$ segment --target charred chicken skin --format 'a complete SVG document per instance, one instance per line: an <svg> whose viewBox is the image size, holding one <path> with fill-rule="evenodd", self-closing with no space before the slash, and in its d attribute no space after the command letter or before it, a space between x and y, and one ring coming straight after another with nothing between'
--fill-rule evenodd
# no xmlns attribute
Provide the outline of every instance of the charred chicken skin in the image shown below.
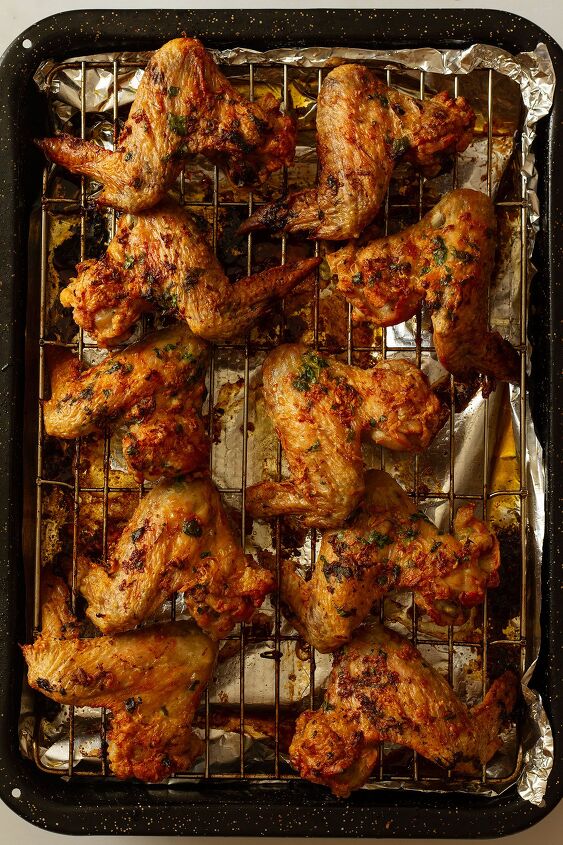
<svg viewBox="0 0 563 845"><path fill-rule="evenodd" d="M323 356L297 343L279 346L264 361L263 374L265 403L281 441L291 473L291 481L264 481L248 488L246 495L247 510L254 517L267 519L277 515L296 514L307 525L325 528L341 526L363 496L365 487L361 442L363 436L394 450L419 451L427 447L445 419L446 410L430 387L426 378L410 361L399 359L385 360L368 370L345 364L329 356Z"/></svg>
<svg viewBox="0 0 563 845"><path fill-rule="evenodd" d="M366 493L362 502L341 530L324 532L311 579L307 582L298 574L294 562L283 562L280 597L288 609L288 618L304 638L320 652L332 652L350 640L354 631L367 617L374 602L392 590L414 590L417 603L438 625L461 624L465 621L467 608L483 603L486 587L497 586L500 561L498 541L483 522L473 516L474 504L461 507L455 516L454 536L439 531L422 512L418 510L399 485L386 472L371 470L365 475Z"/></svg>
<svg viewBox="0 0 563 845"><path fill-rule="evenodd" d="M463 97L453 99L444 91L429 100L420 101L385 85L364 66L349 64L332 69L322 84L317 105L317 153L319 165L318 187L293 193L286 198L259 208L240 228L241 233L263 228L290 233L299 233L309 238L340 240L357 237L374 218L382 204L396 163L401 158L409 159L428 176L438 174L445 156L466 149L471 140L476 115Z"/></svg>
<svg viewBox="0 0 563 845"><path fill-rule="evenodd" d="M331 271L337 278L337 286L353 304L358 316L380 326L396 325L413 316L423 299L432 311L434 345L439 359L445 368L463 381L480 372L501 381L519 382L520 362L516 349L496 332L487 331L489 286L494 266L495 252L496 219L492 202L484 193L467 189L460 189L447 194L420 222L395 235L373 241L360 248L351 243L326 257Z"/></svg>
<svg viewBox="0 0 563 845"><path fill-rule="evenodd" d="M274 586L273 574L258 566L250 555L245 555L229 524L219 495L213 484L208 479L161 481L141 501L113 550L106 567L93 564L85 558L80 559L79 589L88 602L86 614L103 633L112 633L130 629L151 616L175 591L184 593L187 606L197 624L214 638L226 636L237 622L248 620Z"/></svg>
<svg viewBox="0 0 563 845"><path fill-rule="evenodd" d="M290 749L291 762L303 778L328 786L337 797L346 797L366 782L378 759L378 742L387 741L408 747L438 765L473 774L489 761L501 745L499 734L516 703L518 683L516 675L509 671L493 682L482 703L469 710L442 676L423 659L420 653L409 641L377 624L358 630L353 641L337 653L327 687L324 704L318 711L307 711L299 717Z"/></svg>
<svg viewBox="0 0 563 845"><path fill-rule="evenodd" d="M51 399L44 404L44 425L47 434L66 439L72 439L101 431L105 425L120 421L125 423L126 429L123 439L123 453L130 469L138 480L177 476L207 465L209 452L208 441L200 414L205 388L204 379L208 347L184 325L176 325L147 335L143 340L107 357L98 364L83 370L80 361L74 356L58 360L51 371Z"/></svg>
<svg viewBox="0 0 563 845"><path fill-rule="evenodd" d="M295 149L296 132L293 120L280 112L280 103L270 93L253 103L243 97L220 72L213 59L197 39L182 37L171 41L155 52L147 66L128 117L113 152L94 143L65 134L37 141L38 145L52 161L76 173L84 174L103 184L104 188L97 200L99 204L133 212L153 206L159 202L176 179L186 158L200 153L223 167L236 185L260 184L274 171L292 162Z"/></svg>
<svg viewBox="0 0 563 845"><path fill-rule="evenodd" d="M185 621L161 624L130 633L81 639L66 602L61 605L62 615L57 621L57 608L47 604L43 611L43 631L34 644L22 647L28 667L29 685L60 704L108 708L112 713L107 735L109 765L113 774L119 778L138 778L151 783L165 779L174 773L189 770L203 750L203 743L191 728L192 721L213 669L217 650L217 645L194 625ZM62 581L55 588L59 601L66 591Z"/></svg>
<svg viewBox="0 0 563 845"><path fill-rule="evenodd" d="M142 314L160 307L186 322L196 335L217 342L242 335L275 300L284 296L317 266L320 259L310 259L269 269L231 284L202 234L201 223L175 203L168 201L149 211L121 216L115 235L102 259L83 262L77 266L78 275L61 294L62 305L73 308L74 320L92 335L100 345L107 346L123 340Z"/></svg>

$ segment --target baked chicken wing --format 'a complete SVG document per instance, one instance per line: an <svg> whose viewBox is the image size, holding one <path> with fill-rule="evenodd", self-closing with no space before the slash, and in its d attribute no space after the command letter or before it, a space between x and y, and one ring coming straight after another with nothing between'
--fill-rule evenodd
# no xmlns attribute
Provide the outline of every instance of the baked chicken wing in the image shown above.
<svg viewBox="0 0 563 845"><path fill-rule="evenodd" d="M113 152L94 143L65 134L36 142L51 160L76 173L86 174L104 185L97 203L132 212L151 207L159 202L176 179L186 158L198 153L223 166L234 183L250 185L264 182L271 172L291 163L294 157L296 133L293 119L280 113L280 103L270 93L253 103L243 97L220 72L213 59L197 39L182 37L168 42L153 55L147 66L128 117Z"/></svg>
<svg viewBox="0 0 563 845"><path fill-rule="evenodd" d="M303 778L328 786L336 796L345 797L366 782L378 759L378 743L383 740L408 747L441 766L455 768L457 772L474 773L490 760L501 745L499 734L516 703L518 683L516 675L510 670L494 681L482 703L469 710L442 676L423 659L420 653L409 641L377 624L358 630L353 641L337 653L327 687L324 704L318 711L307 711L299 717L290 749L291 762Z"/></svg>
<svg viewBox="0 0 563 845"><path fill-rule="evenodd" d="M519 382L520 362L516 349L496 332L487 331L489 286L494 266L495 252L496 220L493 203L484 193L467 189L460 189L447 194L421 221L397 234L371 242L361 248L351 243L326 257L332 273L337 279L337 286L352 303L359 317L381 326L394 325L412 317L423 299L432 311L434 345L439 359L445 368L462 381L479 372L501 381Z"/></svg>
<svg viewBox="0 0 563 845"><path fill-rule="evenodd" d="M202 234L200 222L175 203L168 201L149 211L121 215L116 234L102 259L85 261L77 267L78 275L61 294L62 305L74 308L74 320L92 335L100 345L107 346L122 340L143 312L153 311L159 306L186 322L196 335L217 342L242 335L276 299L284 296L313 270L321 260L314 258L269 269L231 284Z"/></svg>
<svg viewBox="0 0 563 845"><path fill-rule="evenodd" d="M47 434L66 439L71 439L98 432L106 425L121 421L125 424L123 443L124 458L133 474L140 480L176 476L205 466L208 462L209 446L200 413L205 391L204 377L207 360L207 345L192 334L187 325L175 325L146 336L143 340L105 358L98 364L83 370L80 361L73 356L57 360L51 374L51 399L44 404L44 425Z"/></svg>
<svg viewBox="0 0 563 845"><path fill-rule="evenodd" d="M420 101L385 85L364 66L349 64L332 69L322 84L317 105L317 153L319 165L318 187L290 194L287 198L260 207L238 231L245 232L263 228L331 240L354 238L372 221L382 204L397 160L402 157L411 161L428 176L438 173L444 157L456 151L463 151L470 142L475 121L474 112L463 97L453 100L445 91L428 100Z"/></svg>
<svg viewBox="0 0 563 845"><path fill-rule="evenodd" d="M287 561L282 564L281 599L288 609L288 618L304 638L320 652L333 651L350 640L355 629L365 620L374 602L392 590L414 590L417 603L439 625L462 624L466 617L466 609L483 602L486 587L497 586L500 561L498 541L482 521L473 516L473 504L461 507L455 517L454 536L439 531L413 503L393 478L383 471L370 470L365 477L367 494L341 530L324 532L311 579L307 582L297 573L295 563Z"/></svg>
<svg viewBox="0 0 563 845"><path fill-rule="evenodd" d="M63 705L106 707L112 712L107 734L108 758L112 773L119 778L136 778L152 782L165 779L174 773L188 770L203 751L203 743L191 728L196 709L212 673L217 651L217 645L194 625L185 621L161 624L130 633L81 639L69 624L70 611L63 606L63 618L57 623L57 609L47 604L47 625L34 643L22 648L28 667L28 680L31 687ZM60 598L65 591L61 581L56 589Z"/></svg>
<svg viewBox="0 0 563 845"><path fill-rule="evenodd" d="M86 614L103 633L112 633L130 629L147 619L175 592L184 592L186 605L197 624L216 639L226 636L237 622L248 620L274 586L274 578L271 572L258 566L250 555L245 555L229 524L218 492L209 479L176 480L159 483L142 499L111 553L106 567L93 564L84 557L79 560L79 589L88 602Z"/></svg>
<svg viewBox="0 0 563 845"><path fill-rule="evenodd" d="M279 346L265 358L263 373L265 403L281 441L291 473L291 479L282 482L264 481L248 488L246 495L247 509L252 516L267 519L277 515L296 514L307 525L327 528L340 526L359 502L365 491L364 468L361 450L362 437L394 450L419 451L427 447L445 419L446 410L429 385L425 376L410 361L399 359L386 360L367 370L345 364L333 357L321 355L298 343Z"/></svg>

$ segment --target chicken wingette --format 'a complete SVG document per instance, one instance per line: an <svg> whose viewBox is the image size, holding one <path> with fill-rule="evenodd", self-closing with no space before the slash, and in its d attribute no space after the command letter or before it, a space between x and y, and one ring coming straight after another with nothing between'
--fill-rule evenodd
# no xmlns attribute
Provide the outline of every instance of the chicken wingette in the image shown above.
<svg viewBox="0 0 563 845"><path fill-rule="evenodd" d="M413 316L423 300L431 310L434 344L439 360L448 371L463 381L476 374L484 374L501 381L519 382L521 360L512 345L497 332L487 331L489 287L494 266L497 226L493 203L485 193L462 188L448 194L419 222L395 235L373 241L361 247L351 243L326 257L331 271L337 279L337 286L354 306L356 316L379 326L395 325Z"/></svg>
<svg viewBox="0 0 563 845"><path fill-rule="evenodd" d="M123 455L132 473L140 480L176 476L207 466L209 451L208 441L200 414L205 391L204 379L208 353L206 343L195 336L186 325L175 325L148 335L138 342L105 358L99 363L84 370L78 358L73 356L58 360L51 371L51 398L43 406L45 432L67 440L102 431L105 425L123 422L126 428L123 438Z"/></svg>
<svg viewBox="0 0 563 845"><path fill-rule="evenodd" d="M445 156L466 149L471 139L476 116L464 97L453 99L444 91L428 100L420 101L385 85L365 66L350 64L334 68L322 82L317 105L317 152L319 167L318 187L293 193L286 198L260 207L238 230L242 233L262 228L289 233L299 233L309 238L340 240L357 237L374 218L382 204L396 163L401 158L409 159L427 176L438 174Z"/></svg>
<svg viewBox="0 0 563 845"><path fill-rule="evenodd" d="M297 720L295 734L290 747L291 762L303 778L328 786L336 796L345 797L366 782L378 760L378 742L386 741L408 747L441 766L453 768L458 772L475 774L489 761L501 745L499 734L516 703L518 683L516 675L510 670L493 682L482 703L470 709L463 703L444 678L423 659L419 651L406 639L377 624L357 630L353 642L336 653L323 704L319 710L305 712Z"/></svg>
<svg viewBox="0 0 563 845"><path fill-rule="evenodd" d="M106 707L111 711L107 735L107 755L112 773L119 778L137 778L151 782L166 779L175 773L189 770L203 750L203 743L191 728L196 709L212 673L217 651L217 645L191 623L184 621L160 624L130 633L90 638L79 637L80 627L69 610L66 585L51 578L51 598L43 605L43 631L33 644L23 647L30 686L63 705Z"/></svg>
<svg viewBox="0 0 563 845"><path fill-rule="evenodd" d="M234 183L252 185L262 183L272 172L293 161L296 136L294 120L280 111L280 102L269 93L252 103L239 93L222 74L211 56L196 38L181 37L167 43L153 54L145 70L127 120L118 139L115 151L105 149L95 143L66 134L37 141L38 145L52 161L76 173L84 174L103 184L104 188L97 200L99 204L127 211L137 211L156 205L176 179L186 158L200 154L223 166Z"/></svg>
<svg viewBox="0 0 563 845"><path fill-rule="evenodd" d="M160 308L185 321L196 335L215 342L242 336L246 331L276 299L283 297L310 273L321 260L313 258L272 268L233 283L229 281L203 235L200 221L171 200L147 211L121 215L116 233L103 257L97 260L89 260L77 265L77 276L61 294L62 305L73 308L74 320L92 335L100 345L107 346L123 340L142 314Z"/></svg>
<svg viewBox="0 0 563 845"><path fill-rule="evenodd" d="M339 527L358 504L365 490L361 440L364 435L373 442L394 450L419 451L427 447L445 420L446 409L432 390L424 374L411 362L401 359L385 360L366 370L345 364L333 357L321 355L299 344L281 345L268 355L263 366L264 393L266 408L276 427L291 473L291 479L279 482L265 480L246 489L246 508L252 516L267 519L277 515L296 514L306 526Z"/></svg>
<svg viewBox="0 0 563 845"><path fill-rule="evenodd" d="M228 635L237 622L248 620L274 586L274 578L271 572L257 565L251 556L245 554L229 525L218 491L209 479L177 479L160 482L142 499L111 553L106 566L93 564L83 555L79 561L79 589L88 602L87 615L104 634L127 630L148 619L174 592L182 592L189 611L198 625L216 639Z"/></svg>
<svg viewBox="0 0 563 845"><path fill-rule="evenodd" d="M332 652L350 640L354 631L365 619L376 601L392 590L414 590L416 603L439 625L462 624L466 619L467 609L483 602L487 587L497 586L500 558L498 541L483 522L475 517L473 504L461 507L455 517L454 536L440 531L413 503L395 480L384 471L371 470L365 475L366 493L363 500L340 530L324 532L310 581L298 575L296 564L288 560L282 563L280 593L288 618L307 642L320 652Z"/></svg>

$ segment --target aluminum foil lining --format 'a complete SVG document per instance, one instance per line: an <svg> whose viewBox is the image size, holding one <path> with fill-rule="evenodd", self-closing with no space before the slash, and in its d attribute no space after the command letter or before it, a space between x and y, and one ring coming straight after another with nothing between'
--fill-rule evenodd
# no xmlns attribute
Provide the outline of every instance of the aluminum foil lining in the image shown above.
<svg viewBox="0 0 563 845"><path fill-rule="evenodd" d="M475 140L457 162L457 186L484 190L489 158L492 195L510 178L517 196L527 196L527 283L534 273L530 261L540 217L533 146L537 122L550 112L556 80L546 45L516 56L489 45L478 44L462 50L417 49L389 51L342 48L278 49L262 53L240 47L212 53L234 83L246 91L248 63L255 67L255 86L280 94L280 65L288 68L290 102L301 129L295 164L290 173L290 188L314 182L315 174L314 130L317 71L347 61L365 62L379 71L392 71L392 84L417 96L421 69L429 90L451 89L453 74L459 78L459 93L469 97L478 114ZM541 698L529 685L539 648L540 571L544 528L544 478L542 453L526 402L527 561L529 574L527 590L529 652L522 687L527 712L521 733L507 731L502 748L487 770L497 781L487 785L443 780L439 789L453 788L494 796L515 783L522 798L541 805L553 760L553 738ZM84 97L88 134L110 148L116 89L119 115L134 99L149 53L117 53L76 58L67 67L45 61L34 75L38 87L49 95L49 114L55 131L71 130ZM487 401L477 390L454 419L456 491L470 496L482 493L482 477L502 478L501 489L519 488L520 394L517 387L499 386ZM234 351L217 352L214 389L208 412L219 413L212 472L217 485L232 489L240 485L241 431L245 397L240 378L243 362ZM520 340L521 269L520 214L508 210L500 220L500 252L498 270L491 291L491 324L517 344ZM276 473L277 440L263 408L260 376L262 357L254 356L250 366L248 402L249 430L247 484ZM282 643L280 663L280 707L294 708L320 696L331 666L330 656L316 655L315 689L310 689L309 663L292 643ZM247 708L272 706L274 698L274 664L263 644L247 646L245 654L245 699ZM481 694L479 662L470 644L483 634L478 612L471 625L455 634L469 646L454 653L454 686L469 703ZM450 489L449 433L447 425L419 462L419 490ZM68 713L64 708L41 723L40 756L46 765L64 770L68 759ZM503 544L504 569L520 532L516 496L491 500L490 518ZM238 704L240 663L226 648L209 691L211 705ZM100 758L99 712L82 707L77 716L74 753L76 761ZM241 739L236 732L211 727L211 771L229 771L238 763ZM327 282L320 291L321 331L328 337L341 337L346 319L345 307ZM249 718L244 744L246 766L255 771L266 771L273 758L273 747ZM373 449L365 451L367 465L383 466L409 490L413 484L413 458ZM409 597L391 595L385 603L385 620L394 630L409 634ZM448 665L446 633L422 619L419 628L437 643L423 653L440 670ZM203 160L191 163L186 198L205 199L213 171ZM306 303L290 297L285 306L297 339L312 340ZM31 757L35 718L28 689L23 691L20 735L22 750ZM423 776L414 785L405 766L405 779L370 783L365 788L436 790L436 782ZM518 641L521 620L514 608L497 603L496 610L503 635ZM385 330L387 343L416 349L414 320ZM247 549L256 553L273 549L269 527L255 524ZM487 137L487 70L494 70L494 120L490 152ZM433 201L453 186L449 173L425 182L428 199ZM447 530L451 521L447 505L421 501L438 526ZM311 561L312 537L302 535L293 552L305 568ZM422 365L433 381L444 374L434 356L423 352ZM409 174L399 170L390 191L407 197ZM111 472L126 471L114 436L111 449ZM49 306L55 333L62 334L54 295ZM273 607L267 602L261 613L266 629L272 630ZM110 63L87 70L83 89L80 60ZM265 200L280 190L275 176L262 190ZM422 344L431 343L428 316L423 314ZM236 267L237 257L227 246L221 260ZM220 195L235 191L220 175ZM53 515L46 530L57 533L57 519ZM484 467L485 439L491 462ZM283 620L281 633L292 633L289 624ZM70 190L61 179L60 194ZM240 507L236 496L227 504ZM176 615L184 611L180 597ZM68 341L74 331L66 327Z"/></svg>

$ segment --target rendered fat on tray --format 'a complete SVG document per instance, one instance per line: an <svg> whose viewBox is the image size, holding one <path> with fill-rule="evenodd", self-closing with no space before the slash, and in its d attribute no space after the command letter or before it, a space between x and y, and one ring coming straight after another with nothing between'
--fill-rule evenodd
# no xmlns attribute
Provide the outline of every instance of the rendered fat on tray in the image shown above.
<svg viewBox="0 0 563 845"><path fill-rule="evenodd" d="M312 333L322 343L326 341L330 344L335 339L342 338L346 339L349 329L346 325L347 320L346 313L346 309L341 299L338 299L338 294L332 293L330 280L317 279L312 287L310 299L314 302L316 298L318 305L312 310L316 318L313 320ZM232 456L221 464L220 460L221 450L221 441L229 436L232 440L236 433L237 429L240 425L240 416L239 418L240 405L237 406L237 401L240 401L240 396L237 396L236 380L232 382L234 389L229 392L234 399L234 402L223 403L223 399L219 405L216 402L215 415L215 423L219 422L215 427L215 435L220 441L216 448L214 448L213 465L217 472L214 477L219 481L220 485L228 490L235 490L240 487L241 483L244 479L244 472L241 480L239 468L235 473L230 472L230 466L234 470L235 466L236 456ZM295 303L297 308L294 322L291 324L291 298L286 302L286 324L289 328L289 331L297 329L300 334L294 339L299 340L305 339L311 340L311 320L303 320L303 314L307 314L307 304L304 305L305 299L303 295L298 293L295 298ZM266 432L266 440L271 439L271 431L263 419L256 422L256 427L254 431L255 438L251 430L249 442L252 448L249 449L247 477L254 472L254 467L259 465L262 461L262 444L263 438L259 436ZM412 463L408 460L402 462L400 458L392 462L387 456L387 468L392 468L392 470L403 482L407 489L412 489L412 476L409 475L412 470ZM224 388L222 395L224 397L230 395L227 390L229 383L229 368L240 371L236 359L237 354L236 350L230 356L230 360L227 364L224 373L216 371L214 375L215 379L215 388L223 386ZM287 687L282 679L282 700L285 700L286 693L289 693L288 701L299 700L306 691L301 684L297 683L297 695L292 695L290 687L295 686L295 682L290 679L290 675L295 675L298 681L295 671L289 671L291 668L291 663L286 674L288 678ZM259 408L260 398L260 390L257 379L254 382L254 388L248 390L250 379L247 378L242 400L243 410L242 416L246 418L245 422L248 423L249 419L248 408L247 403L255 392ZM424 459L423 456L422 461L418 461L419 466L415 466L418 471L418 482L415 475L415 492L424 499L424 494L439 489L438 485L434 484L428 485L425 492L424 488L420 489L421 479L425 475L420 470L420 465ZM260 647L258 643L256 649L250 641L247 654L249 650L248 666L258 667L265 662L260 657L256 657L255 651L259 651ZM222 691L219 692L220 697L237 700L238 698L238 691L232 688L234 684L227 683ZM494 420L499 407L505 403L501 393L500 398L497 403L497 397L500 391L497 392L492 400L492 419ZM288 529L282 527L282 533L287 531L291 536L292 532L296 535L290 542L295 546L295 537L298 539L303 537L303 531L299 532L297 529L289 527ZM265 332L262 328L262 335L254 333L252 338L260 338L260 336L266 339L273 334L277 338L277 332L272 332L271 326L267 326ZM369 338L369 341L364 340L365 347L371 347L372 341L370 335L370 330L360 326L359 331L363 333L363 338ZM481 411L483 407L479 398L475 402L475 397L469 403L473 402L472 412L477 410L477 414ZM231 435L221 425L221 418L235 426ZM233 263L241 262L240 256L236 255L237 249L229 244ZM231 497L233 502L240 507L241 502L236 493L226 493L227 497ZM289 244L289 250L293 249L297 250L296 257L303 254L303 247L297 244L293 246ZM352 334L352 349L358 344L354 344L354 337L359 337L358 328L354 328ZM119 466L119 456L114 453L113 461L115 468ZM247 677L246 682L247 700L248 702L248 691L253 689ZM376 341L381 341L381 334L376 332L371 335ZM432 469L429 469L435 482L439 473ZM233 673L229 670L224 673L226 680L232 677ZM424 330L421 336L419 328L419 336L421 337L422 343L427 342ZM268 262L268 251L269 247L265 246L263 254ZM404 345L404 336L396 341L396 345ZM367 359L364 354L364 366L369 359L370 353L366 352ZM472 627L472 632L479 631L479 621L477 625ZM220 237L221 221L217 220L218 225L219 243ZM258 525L255 532L259 534L261 530L264 537L264 532ZM216 354L220 362L222 353L219 349ZM339 314L334 313L339 304L341 306L341 310ZM325 310L324 316L322 312L323 304L328 306ZM472 642L471 638L474 634L469 634L467 642ZM417 349L417 345L413 343L412 348L413 352ZM265 624L271 624L272 618L276 615L275 613L269 616L271 622ZM256 703L260 703L260 696L256 695ZM217 414L217 407L224 412L222 414ZM481 455L477 455L476 463L481 459ZM491 184L487 187L492 187L493 181L493 177L491 177ZM260 243L256 251L260 254ZM327 286L322 283L326 281L330 282ZM262 476L260 474L256 481L261 480ZM401 185L401 180L399 177L397 184ZM387 346L392 346L394 341L391 341ZM363 353L353 353L360 357ZM221 408L222 404L226 404L227 408ZM458 397L459 401L463 401L463 397ZM299 671L298 673L302 678L303 673ZM391 198L393 195L393 188L390 193ZM367 458L369 464L370 458L368 453ZM294 90L298 90L296 82ZM219 452L219 462L217 458L217 452ZM306 551L305 558L309 555ZM249 369L245 372L249 375ZM197 178L194 183L197 185ZM217 395L217 388L214 393ZM472 440L475 442L475 435ZM292 339L290 334L289 338L285 339ZM477 424L474 428L479 428ZM374 460L373 455L370 460ZM450 668L450 678L451 676L451 666ZM471 437L467 438L470 442ZM497 174L500 175L500 169ZM287 319L288 313L290 318ZM426 364L428 367L429 360ZM251 272L247 269L247 273Z"/></svg>

